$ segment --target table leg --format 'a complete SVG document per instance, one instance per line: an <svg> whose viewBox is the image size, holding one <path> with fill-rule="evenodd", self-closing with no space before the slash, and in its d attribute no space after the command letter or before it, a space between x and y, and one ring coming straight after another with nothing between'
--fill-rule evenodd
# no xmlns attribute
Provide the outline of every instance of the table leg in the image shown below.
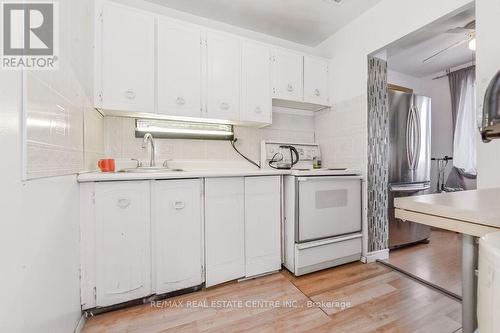
<svg viewBox="0 0 500 333"><path fill-rule="evenodd" d="M462 333L473 333L477 326L477 316L476 312L477 306L477 278L475 273L477 266L477 256L478 258L477 247L474 236L464 234L462 244L462 321Z"/></svg>

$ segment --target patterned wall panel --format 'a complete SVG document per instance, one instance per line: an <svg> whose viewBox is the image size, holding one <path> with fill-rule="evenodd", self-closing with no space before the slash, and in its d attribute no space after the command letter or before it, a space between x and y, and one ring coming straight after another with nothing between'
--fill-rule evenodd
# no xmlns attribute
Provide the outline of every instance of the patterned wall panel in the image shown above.
<svg viewBox="0 0 500 333"><path fill-rule="evenodd" d="M388 248L388 236L389 232L388 225L388 140L389 136L388 119L387 65L386 61L376 58L369 57L368 62L368 164L368 212L367 216L368 226L368 252L383 250Z"/></svg>

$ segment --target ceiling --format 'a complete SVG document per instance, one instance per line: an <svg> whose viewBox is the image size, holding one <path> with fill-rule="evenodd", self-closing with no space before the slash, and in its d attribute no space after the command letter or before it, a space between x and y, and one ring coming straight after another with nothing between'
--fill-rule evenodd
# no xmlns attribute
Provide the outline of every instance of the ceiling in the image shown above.
<svg viewBox="0 0 500 333"><path fill-rule="evenodd" d="M316 46L336 32L342 27L379 2L381 0L343 0L339 5L332 0L148 0L148 1L174 9L200 16L291 41L312 47Z"/></svg>
<svg viewBox="0 0 500 333"><path fill-rule="evenodd" d="M471 62L475 60L475 53L468 48L468 42L449 50L424 63L423 60L443 49L466 38L466 33L455 34L447 33L446 31L453 28L465 26L466 24L475 19L475 13L474 8L470 8L454 16L438 21L390 45L386 50L389 69L416 77L425 77L445 70L451 68Z"/></svg>

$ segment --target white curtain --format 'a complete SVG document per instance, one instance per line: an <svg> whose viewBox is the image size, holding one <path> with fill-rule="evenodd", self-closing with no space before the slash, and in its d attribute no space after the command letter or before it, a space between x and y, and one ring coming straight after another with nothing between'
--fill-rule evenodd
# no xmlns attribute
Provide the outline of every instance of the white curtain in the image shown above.
<svg viewBox="0 0 500 333"><path fill-rule="evenodd" d="M475 88L475 70L469 68L462 72L457 83L457 91L456 120L454 133L453 152L453 165L463 173L473 176L477 175L477 163L476 165L477 156L476 144L477 136L475 102L476 89Z"/></svg>

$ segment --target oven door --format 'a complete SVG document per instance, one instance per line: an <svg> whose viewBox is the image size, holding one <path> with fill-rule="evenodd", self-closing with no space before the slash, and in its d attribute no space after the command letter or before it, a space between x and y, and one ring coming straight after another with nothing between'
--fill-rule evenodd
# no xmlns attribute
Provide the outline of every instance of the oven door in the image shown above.
<svg viewBox="0 0 500 333"><path fill-rule="evenodd" d="M296 216L298 217L296 221L296 242L299 243L344 235L359 232L361 231L361 178L357 176L313 176L311 177L298 177L297 180Z"/></svg>

